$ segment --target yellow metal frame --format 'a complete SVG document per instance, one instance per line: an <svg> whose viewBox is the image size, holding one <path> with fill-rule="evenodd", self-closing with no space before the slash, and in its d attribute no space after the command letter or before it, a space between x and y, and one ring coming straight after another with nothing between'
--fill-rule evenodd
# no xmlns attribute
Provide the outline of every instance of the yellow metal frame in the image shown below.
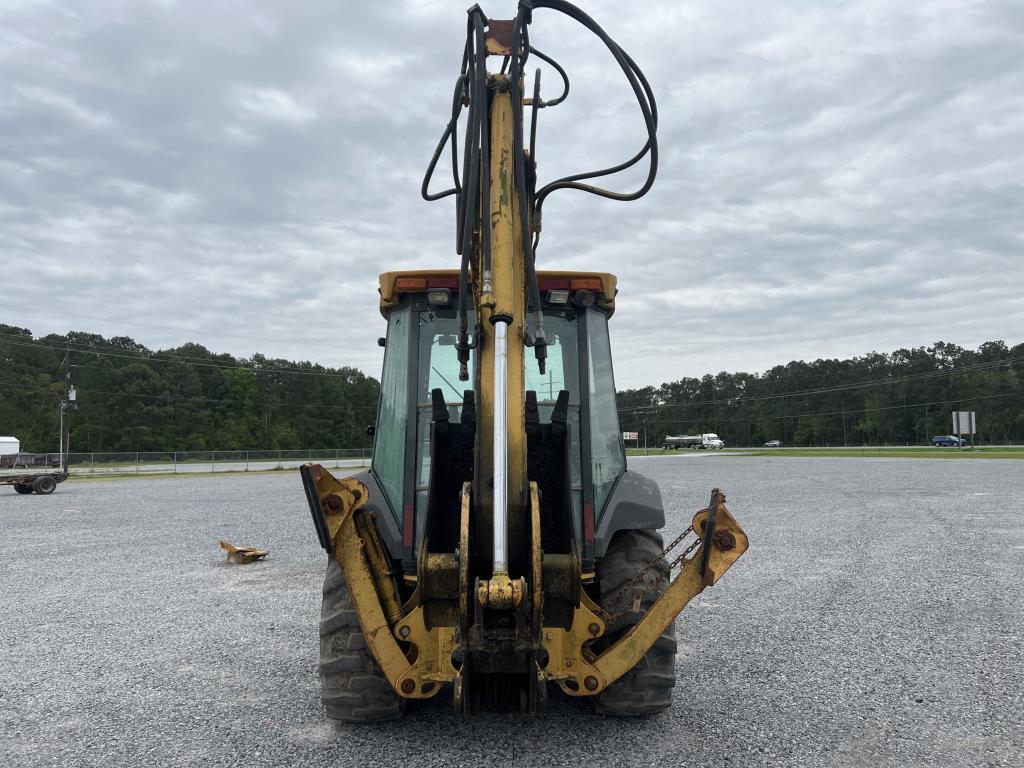
<svg viewBox="0 0 1024 768"><path fill-rule="evenodd" d="M596 657L588 653L585 625L594 639L604 633L604 623L599 625L600 632L595 632L588 611L601 610L582 593L586 601L577 612L571 631L576 655L576 682L583 682L581 687L568 687L562 679L557 682L568 695L592 695L598 693L633 668L643 657L686 605L707 586L713 585L749 547L748 537L728 511L724 503L719 503L713 542L708 542L702 531L709 512L704 509L693 518L693 530L698 533L702 543L690 559L683 562L680 572L661 595L646 611L643 617L623 636ZM709 546L711 551L705 576L701 574L701 552ZM721 545L726 541L733 542L727 549Z"/></svg>
<svg viewBox="0 0 1024 768"><path fill-rule="evenodd" d="M405 698L429 698L437 693L443 683L459 681L459 672L451 658L465 638L459 626L425 626L424 611L415 592L404 608L398 608L398 594L387 557L371 519L364 512L368 489L355 478L336 479L318 464L310 466L334 557L339 564L368 647L393 688ZM750 541L723 504L719 504L713 541L707 541L701 530L709 512L703 510L693 517L693 529L703 541L691 558L683 562L681 571L633 628L609 647L597 654L591 645L606 632L607 616L602 608L582 589L570 628L542 627L541 644L549 656L546 665L537 672L543 680L555 681L566 694L574 696L596 695L633 668L686 605L706 587L716 583L747 549ZM536 535L532 540L534 562L531 601L542 599L539 585L540 541ZM462 490L462 552L468 542L469 483ZM540 507L535 484L531 483L531 518L539 523ZM706 575L700 574L702 548L711 547ZM460 576L465 579L464 559L460 564ZM469 597L460 593L460 602Z"/></svg>
<svg viewBox="0 0 1024 768"><path fill-rule="evenodd" d="M491 292L482 291L483 260L481 254L474 264L475 292L478 323L476 387L478 413L475 462L477 467L488 468L493 465L495 339L494 317L509 317L507 352L507 493L509 513L508 540L517 540L524 531L511 529L513 519L522 520L527 503L524 342L526 309L526 284L519 214L513 182L513 113L510 92L498 88L493 94L490 111L491 180L490 197L492 210L485 224L491 227ZM478 483L476 507L487 509L493 507L492 486L487 483Z"/></svg>
<svg viewBox="0 0 1024 768"><path fill-rule="evenodd" d="M429 698L437 693L441 683L454 679L455 671L451 664L451 653L455 647L455 627L426 628L420 605L402 617L396 586L391 576L391 568L373 522L363 510L368 494L366 486L355 478L337 479L319 465L311 465L310 470L320 502L321 512L332 547L332 555L341 568L350 597L368 648L389 681L398 693L407 698Z"/></svg>

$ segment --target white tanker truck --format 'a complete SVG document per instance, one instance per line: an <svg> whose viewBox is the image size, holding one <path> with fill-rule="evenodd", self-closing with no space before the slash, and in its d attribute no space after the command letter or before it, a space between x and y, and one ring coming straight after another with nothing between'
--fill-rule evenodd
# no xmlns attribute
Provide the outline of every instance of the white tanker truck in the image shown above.
<svg viewBox="0 0 1024 768"><path fill-rule="evenodd" d="M666 436L663 442L663 449L668 450L676 450L681 448L704 449L724 449L724 442L714 433L704 433L704 434L688 436Z"/></svg>

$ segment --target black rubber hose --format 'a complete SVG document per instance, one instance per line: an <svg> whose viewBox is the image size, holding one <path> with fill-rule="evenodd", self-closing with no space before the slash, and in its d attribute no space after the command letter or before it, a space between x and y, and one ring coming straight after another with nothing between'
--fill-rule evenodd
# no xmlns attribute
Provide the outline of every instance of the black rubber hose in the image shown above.
<svg viewBox="0 0 1024 768"><path fill-rule="evenodd" d="M541 70L538 68L535 72L531 116L530 147L530 160L536 169L536 146L537 126L538 112L540 108L540 96Z"/></svg>
<svg viewBox="0 0 1024 768"><path fill-rule="evenodd" d="M641 150L628 160L618 165L599 170L571 175L547 184L537 193L537 203L539 206L549 194L557 189L574 188L604 197L621 201L631 201L643 196L652 186L657 172L658 148L656 137L657 119L656 105L648 113L650 118L649 127L650 132L648 141ZM649 151L652 155L651 166L647 178L641 188L631 193L618 193L590 185L576 183L582 180L610 175L630 168L642 159ZM645 78L639 83L645 90L649 90L649 85ZM640 79L644 77L639 70L635 70Z"/></svg>
<svg viewBox="0 0 1024 768"><path fill-rule="evenodd" d="M520 2L513 28L512 45L512 63L509 76L513 114L513 164L520 222L520 235L527 286L527 308L534 320L533 346L540 373L546 372L547 344L544 330L538 280L535 267L535 252L531 245L532 241L527 198L526 174L522 112L523 97L520 79L522 68L525 64L530 52L528 26L533 6L528 2ZM522 57L516 54L522 50Z"/></svg>
<svg viewBox="0 0 1024 768"><path fill-rule="evenodd" d="M552 58L532 46L528 49L534 55L554 68L563 80L563 91L561 95L554 99L544 101L544 107L550 107L555 106L561 103L567 98L570 88L570 84L569 79L565 71L559 63Z"/></svg>
<svg viewBox="0 0 1024 768"><path fill-rule="evenodd" d="M528 49L523 43L526 20L530 7L529 3L520 3L513 30L512 45L513 54L509 79L513 116L513 164L516 186L520 193L517 197L521 232L520 236L525 255L524 262L528 285L528 309L534 311L540 309L540 302L533 256L527 246L531 241L527 199L522 111L521 68L524 64ZM516 53L522 47L524 54L522 60Z"/></svg>
<svg viewBox="0 0 1024 768"><path fill-rule="evenodd" d="M469 84L469 114L465 147L467 161L464 167L463 194L459 195L459 229L461 262L459 279L457 356L460 364L459 380L468 380L468 363L472 347L468 335L468 313L469 297L468 276L472 247L472 236L479 219L482 201L489 203L489 170L484 170L488 140L484 135L487 131L486 48L484 18L478 7L474 6L469 12L467 50L467 80ZM485 259L490 262L490 231L484 233Z"/></svg>
<svg viewBox="0 0 1024 768"><path fill-rule="evenodd" d="M546 196L559 189L576 189L614 200L634 200L646 194L653 184L658 167L657 106L651 86L632 58L585 12L565 0L521 0L513 26L512 55L508 57L508 79L513 111L513 170L524 255L528 310L533 314L536 354L543 373L546 350L536 265L541 209ZM530 201L527 196L521 76L531 52L556 70L564 82L562 95L542 104L553 107L566 99L571 85L564 69L552 58L530 46L529 29L534 8L545 8L571 17L598 37L616 60L633 91L644 118L648 138L641 150L623 163L605 168L566 176L544 185ZM457 347L463 375L471 347L468 337L468 279L474 232L480 226L483 267L488 274L491 267L490 186L487 71L486 66L486 17L477 5L468 11L466 42L461 70L455 85L450 119L429 163L420 192L427 201L454 195L456 200L456 251L461 257L458 310L459 330ZM650 154L650 167L645 182L635 192L616 192L581 182L627 170ZM453 188L431 194L429 184L446 143L451 143ZM534 91L535 104L531 119L530 156L535 156L537 110L539 106L539 69ZM458 122L464 108L467 114L461 166L458 160ZM536 231L531 235L530 202Z"/></svg>
<svg viewBox="0 0 1024 768"><path fill-rule="evenodd" d="M657 122L657 108L652 89L637 65L593 19L580 9L564 0L533 0L531 8L545 8L563 13L581 24L598 37L605 45L619 64L634 92L644 118L649 137L643 148L627 161L608 168L568 176L545 185L537 194L534 208L539 211L546 196L557 189L574 188L611 199L622 200L635 200L651 189L657 171L658 149L656 134ZM580 180L608 175L627 169L649 153L651 154L650 169L644 184L636 191L629 193L618 193L591 185L580 184Z"/></svg>
<svg viewBox="0 0 1024 768"><path fill-rule="evenodd" d="M475 6L471 9L467 23L467 38L464 59L464 68L468 87L467 124L463 152L463 175L462 186L463 190L467 189L468 172L474 150L476 149L474 127L477 112L475 102L475 75L476 59L474 49L474 38L473 11L479 8ZM462 254L464 231L467 213L466 196L465 192L457 197L457 254Z"/></svg>
<svg viewBox="0 0 1024 768"><path fill-rule="evenodd" d="M435 201L454 194L458 194L461 190L461 184L458 174L459 165L457 159L457 125L461 110L461 102L465 79L465 75L460 75L456 82L454 92L451 118L441 138L438 142L427 169L421 187L421 195L425 201ZM438 162L445 146L450 144L452 149L453 179L453 187L438 193L429 193L429 185Z"/></svg>
<svg viewBox="0 0 1024 768"><path fill-rule="evenodd" d="M490 204L491 168L489 160L490 154L490 128L488 119L481 119L480 140L481 156L484 160L481 167L482 172L481 187L481 201L478 214L481 218L482 242L482 259L484 275L490 276L492 268L492 233L490 223ZM486 115L489 109L487 94L486 71L486 34L482 19L477 19L478 32L480 84L481 114Z"/></svg>

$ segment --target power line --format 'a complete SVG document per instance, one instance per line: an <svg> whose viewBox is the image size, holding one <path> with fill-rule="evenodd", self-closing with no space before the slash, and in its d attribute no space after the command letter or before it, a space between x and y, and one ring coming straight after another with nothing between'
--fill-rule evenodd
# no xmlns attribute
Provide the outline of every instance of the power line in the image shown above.
<svg viewBox="0 0 1024 768"><path fill-rule="evenodd" d="M142 362L160 362L228 370L242 370L258 373L276 373L346 379L350 379L352 375L323 371L307 371L265 366L256 367L252 366L223 364L190 356L168 357L135 355L122 352L110 352L70 342L62 346L56 346L32 339L25 341L11 341L0 339L0 343L33 348L44 348L56 351L63 351L70 346L72 352L83 354L134 360ZM29 338L16 334L8 334L0 333L0 336L19 338Z"/></svg>
<svg viewBox="0 0 1024 768"><path fill-rule="evenodd" d="M122 393L99 390L80 390L80 394L83 393L90 397L96 394L117 397L131 397L149 399L157 399L174 402L184 402L191 401L213 403L243 405L257 407L286 408L342 409L350 409L354 411L377 411L377 406L357 406L349 404L337 404L333 405L289 402L250 402L238 400L208 398L187 396L183 397L168 395L146 395L139 393Z"/></svg>
<svg viewBox="0 0 1024 768"><path fill-rule="evenodd" d="M948 375L955 375L995 369L1024 360L1024 356L1017 356L998 361L991 361L963 366L958 368L932 371L842 385L794 391L769 395L741 396L715 400L693 401L682 403L670 403L652 404L618 409L620 413L626 413L650 409L677 408L704 405L728 405L743 402L752 402L786 398L804 395L823 394L853 390L868 387L896 384Z"/></svg>
<svg viewBox="0 0 1024 768"><path fill-rule="evenodd" d="M333 348L333 345L268 337L242 335L219 331L214 331L125 320L121 320L85 314L72 313L36 307L26 307L4 303L0 303L0 307L22 311L39 312L74 318L94 320L119 324L183 332L209 336L217 336L252 341L267 341L295 345L328 348Z"/></svg>
<svg viewBox="0 0 1024 768"><path fill-rule="evenodd" d="M70 345L74 351L84 354L92 354L148 361L169 361L174 362L195 361L208 366L218 365L227 368L241 368L247 370L279 371L289 373L294 371L290 369L267 367L257 369L238 365L230 365L227 361L177 354L173 356L165 356L169 353L153 352L147 349L145 354L132 354L120 347L114 346L105 340L101 343L91 341L87 344L82 342L63 341L59 346L48 344L42 339L37 339L21 334L11 334L0 332L0 336L21 340L6 342L0 338L0 343L9 343L24 346L38 346L50 349L64 350ZM318 375L332 375L343 376L346 374L335 374L311 372ZM210 353L215 356L228 353Z"/></svg>
<svg viewBox="0 0 1024 768"><path fill-rule="evenodd" d="M816 412L798 412L779 415L761 414L749 417L717 417L715 421L724 423L747 422L754 422L764 419L782 420L813 416L826 416L858 414L939 405L995 399L1019 395L1024 395L1024 390L1017 390L1011 392L992 395L958 398L946 400L857 409L846 409L834 411ZM652 423L670 424L675 423L681 424L702 422L707 419L694 418L690 419L665 420Z"/></svg>
<svg viewBox="0 0 1024 768"><path fill-rule="evenodd" d="M941 370L868 381L852 384L793 391L768 395L744 396L716 400L692 401L685 403L670 403L656 404L619 409L623 412L641 410L653 408L684 407L699 405L727 405L745 401L751 402L814 394L822 394L852 390L866 387L897 384L913 380L918 380L940 376L967 373L998 368L1024 359L1024 357L1015 357L1000 361L992 361L953 369Z"/></svg>
<svg viewBox="0 0 1024 768"><path fill-rule="evenodd" d="M376 411L378 406L359 406L348 404L325 404L285 402L251 402L239 400L167 395L148 395L140 393L113 392L101 390L78 388L78 395L85 395L87 400L96 395L102 395L114 397L125 397L143 399L157 399L172 402L187 402L191 401L200 402L240 405L258 407L285 408L346 409L357 411ZM41 390L47 389L50 385L45 385L36 389L16 385L7 388L27 392L37 393Z"/></svg>

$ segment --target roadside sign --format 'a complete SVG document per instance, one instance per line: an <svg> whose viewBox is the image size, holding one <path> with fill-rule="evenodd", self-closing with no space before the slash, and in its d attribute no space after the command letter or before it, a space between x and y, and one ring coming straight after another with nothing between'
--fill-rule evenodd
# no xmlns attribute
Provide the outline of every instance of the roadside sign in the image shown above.
<svg viewBox="0 0 1024 768"><path fill-rule="evenodd" d="M623 440L627 441L631 440L634 441L638 441L639 437L639 432L622 432Z"/></svg>
<svg viewBox="0 0 1024 768"><path fill-rule="evenodd" d="M961 435L968 434L973 436L976 432L975 411L957 411L952 413L953 427L954 434Z"/></svg>
<svg viewBox="0 0 1024 768"><path fill-rule="evenodd" d="M974 449L974 436L976 433L976 420L974 411L957 411L952 413L953 427L955 435L959 438L965 434L971 435L971 448ZM958 440L958 451L962 448L963 439Z"/></svg>

